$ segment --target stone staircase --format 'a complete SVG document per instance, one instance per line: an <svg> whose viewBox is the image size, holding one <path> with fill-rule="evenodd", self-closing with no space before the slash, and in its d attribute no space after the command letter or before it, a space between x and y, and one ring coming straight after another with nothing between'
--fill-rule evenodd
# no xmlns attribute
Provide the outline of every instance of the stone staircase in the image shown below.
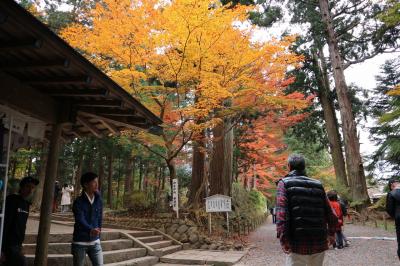
<svg viewBox="0 0 400 266"><path fill-rule="evenodd" d="M136 239L155 250L157 255L160 257L166 255L176 252L182 249L182 246L174 242L173 240L169 239L165 236L160 234L160 233L152 231L152 235L147 234L139 237L136 237ZM132 235L134 233L130 233L131 236Z"/></svg>
<svg viewBox="0 0 400 266"><path fill-rule="evenodd" d="M103 230L101 236L101 243L103 251L104 263L105 266L149 266L157 264L162 256L174 253L183 249L182 243L157 230L139 229L131 230L121 229L123 230L113 229L110 231ZM48 265L67 266L73 265L71 251L72 233L63 233L61 234L50 234L49 238L48 253ZM33 234L27 234L24 242L23 249L28 261L28 265L33 265L36 246L36 241L37 235ZM73 224L73 217L69 214L52 214L52 222L72 226ZM86 258L86 265L91 265L88 258Z"/></svg>
<svg viewBox="0 0 400 266"><path fill-rule="evenodd" d="M132 240L119 232L102 232L101 239L101 243L103 251L104 264L108 266L126 266L130 265L145 266L150 266L155 264L159 261L159 257L155 256L149 255L147 249L140 246ZM48 248L48 265L67 266L73 266L71 251L72 234L50 234ZM34 255L36 247L36 239L37 235L26 235L23 249L28 261L28 265L33 265L34 261ZM87 257L86 265L91 265ZM143 234L143 232L139 232L139 236ZM135 235L135 232L130 233Z"/></svg>

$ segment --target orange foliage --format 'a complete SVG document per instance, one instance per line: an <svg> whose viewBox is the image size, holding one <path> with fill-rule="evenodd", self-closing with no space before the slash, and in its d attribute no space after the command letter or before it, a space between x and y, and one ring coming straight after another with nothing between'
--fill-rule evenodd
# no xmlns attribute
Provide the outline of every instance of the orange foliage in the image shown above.
<svg viewBox="0 0 400 266"><path fill-rule="evenodd" d="M275 114L272 113L266 116L263 116L251 122L249 126L244 126L242 137L238 146L240 150L245 156L238 160L241 182L249 182L255 179L255 185L257 189L264 193L265 196L271 196L268 192L268 190L275 187L275 182L287 173L287 160L288 154L286 150L286 146L283 140L283 136L285 129L305 118L306 114L291 115L286 113L277 117Z"/></svg>
<svg viewBox="0 0 400 266"><path fill-rule="evenodd" d="M309 100L299 93L285 95L284 89L295 80L286 75L288 69L300 67L302 57L291 52L289 48L296 37L291 36L265 43L255 43L250 41L255 28L250 26L243 30L238 25L247 19L248 9L253 7L236 6L232 7L222 6L219 1L205 0L176 0L168 1L146 0L104 0L87 14L90 26L77 24L70 26L62 32L62 36L74 46L85 52L89 59L100 67L125 89L141 99L144 104L164 120L164 134L159 138L142 133L137 136L149 146L161 146L166 150L163 156L167 161L173 160L196 132L212 127L224 117L238 119L245 113L263 113L265 118L255 121L255 128L264 127L256 132L260 137L242 147L250 151L249 158L255 162L252 169L267 179L272 177L267 170L274 165L278 171L282 168L280 157L273 152L282 147L282 130L303 117L295 112L308 106Z"/></svg>

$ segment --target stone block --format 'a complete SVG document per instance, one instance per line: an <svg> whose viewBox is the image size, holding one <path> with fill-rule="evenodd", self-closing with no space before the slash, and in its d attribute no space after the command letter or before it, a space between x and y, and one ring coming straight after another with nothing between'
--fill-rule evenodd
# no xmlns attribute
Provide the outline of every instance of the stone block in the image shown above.
<svg viewBox="0 0 400 266"><path fill-rule="evenodd" d="M189 240L191 243L195 243L198 242L198 238L199 239L197 234L192 233L192 234L189 235Z"/></svg>
<svg viewBox="0 0 400 266"><path fill-rule="evenodd" d="M184 232L188 231L188 227L184 224L182 226L181 224L177 230L178 233L181 234L186 233Z"/></svg>

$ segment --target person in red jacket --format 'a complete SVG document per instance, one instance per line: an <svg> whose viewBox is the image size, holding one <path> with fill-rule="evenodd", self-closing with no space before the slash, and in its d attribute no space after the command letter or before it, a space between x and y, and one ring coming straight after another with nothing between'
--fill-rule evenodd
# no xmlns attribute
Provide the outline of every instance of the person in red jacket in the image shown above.
<svg viewBox="0 0 400 266"><path fill-rule="evenodd" d="M336 243L334 246L335 248L342 249L344 246L344 240L342 228L343 226L343 212L339 201L338 200L338 196L336 191L329 191L327 194L330 204L335 213L338 218L338 222L336 228Z"/></svg>

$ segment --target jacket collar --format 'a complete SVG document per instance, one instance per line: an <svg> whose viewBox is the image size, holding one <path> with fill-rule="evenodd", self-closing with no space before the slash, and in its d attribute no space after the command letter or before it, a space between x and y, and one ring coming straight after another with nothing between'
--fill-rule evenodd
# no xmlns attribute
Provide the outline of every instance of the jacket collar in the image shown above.
<svg viewBox="0 0 400 266"><path fill-rule="evenodd" d="M85 200L90 203L90 202L85 192L85 191L82 190L82 192L80 196L83 200ZM95 203L100 196L100 193L98 191L94 193L94 201Z"/></svg>
<svg viewBox="0 0 400 266"><path fill-rule="evenodd" d="M305 170L301 171L297 170L292 170L294 171L290 171L285 177L289 177L302 176L307 176Z"/></svg>

